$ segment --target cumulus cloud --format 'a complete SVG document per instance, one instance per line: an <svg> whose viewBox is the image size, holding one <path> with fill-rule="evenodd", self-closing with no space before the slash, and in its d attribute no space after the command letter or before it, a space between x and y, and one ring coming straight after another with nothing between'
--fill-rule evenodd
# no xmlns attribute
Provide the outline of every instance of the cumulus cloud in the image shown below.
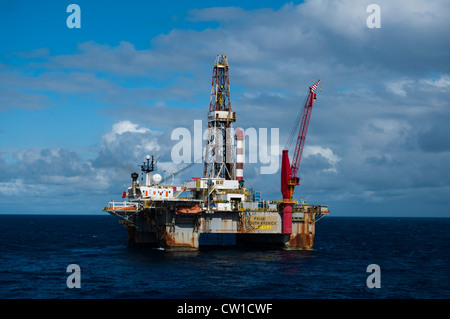
<svg viewBox="0 0 450 319"><path fill-rule="evenodd" d="M104 138L106 142L110 144L116 141L118 136L128 132L132 133L136 133L143 134L150 132L151 131L147 128L141 127L143 128L138 128L138 124L131 123L130 121L122 121L117 123L113 124L111 132L104 135L103 139Z"/></svg>
<svg viewBox="0 0 450 319"><path fill-rule="evenodd" d="M311 157L315 155L319 155L323 158L328 162L329 167L324 169L324 171L329 172L337 172L337 168L336 167L337 163L341 160L341 158L335 154L333 152L330 148L324 148L320 146L313 146L309 145L305 146L303 155L305 159L309 157Z"/></svg>
<svg viewBox="0 0 450 319"><path fill-rule="evenodd" d="M41 200L55 198L54 203L63 204L62 199L72 195L72 200L76 199L82 202L83 198L90 200L94 196L107 196L112 191L117 192L117 188L126 187L130 171L138 171L138 165L147 155L159 151L158 134L129 121L124 121L113 124L111 131L104 134L103 138L96 157L92 159L84 159L76 151L64 148L24 148L14 151L10 154L11 160L7 161L0 156L0 166L3 170L0 174L0 192L5 200L11 201L25 195L38 198ZM29 205L25 203L21 207Z"/></svg>
<svg viewBox="0 0 450 319"><path fill-rule="evenodd" d="M93 166L98 167L122 168L137 169L136 165L144 159L146 155L153 155L160 151L160 146L158 140L160 133L152 131L145 127L139 127L139 125L128 121L122 121L117 123L113 124L111 131L105 134L102 139L102 143L98 149L98 155L93 161Z"/></svg>
<svg viewBox="0 0 450 319"><path fill-rule="evenodd" d="M45 148L43 149L21 149L13 153L14 160L3 164L6 171L10 171L10 175L4 175L4 185L11 186L13 182L19 185L35 185L34 189L45 189L44 185L71 185L66 188L66 192L73 193L77 191L77 187L81 185L86 189L94 190L107 187L106 182L101 176L104 171L94 169L89 161L83 161L78 154L70 150L61 148L51 149ZM40 194L45 196L45 191ZM39 184L42 188L36 188ZM8 192L10 195L15 193ZM30 188L26 186L24 189ZM2 189L7 190L7 187Z"/></svg>

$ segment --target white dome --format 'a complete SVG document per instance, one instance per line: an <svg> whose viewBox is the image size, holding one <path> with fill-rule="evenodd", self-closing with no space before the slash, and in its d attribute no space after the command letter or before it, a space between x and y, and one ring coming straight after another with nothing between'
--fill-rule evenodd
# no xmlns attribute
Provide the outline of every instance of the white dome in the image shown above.
<svg viewBox="0 0 450 319"><path fill-rule="evenodd" d="M161 182L162 178L160 174L157 174L153 175L153 181L155 184L159 184Z"/></svg>

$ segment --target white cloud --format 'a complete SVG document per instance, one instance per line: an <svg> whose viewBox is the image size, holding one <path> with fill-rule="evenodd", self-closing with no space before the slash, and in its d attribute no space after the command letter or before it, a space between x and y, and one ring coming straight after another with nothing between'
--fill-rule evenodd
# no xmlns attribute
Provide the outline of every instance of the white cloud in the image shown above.
<svg viewBox="0 0 450 319"><path fill-rule="evenodd" d="M162 133L153 131L145 127L141 127L137 124L127 120L113 124L111 131L102 136L102 143L98 151L97 157L93 161L93 166L100 168L119 168L132 170L136 170L136 165L144 160L147 155L153 155L161 149L161 144L160 140Z"/></svg>
<svg viewBox="0 0 450 319"><path fill-rule="evenodd" d="M420 91L429 91L433 89L438 89L444 91L450 89L450 76L447 74L440 74L436 77L411 78L413 77L397 79L392 81L388 81L386 85L388 90L393 93L402 97L406 97L408 94L408 92L413 93Z"/></svg>
<svg viewBox="0 0 450 319"><path fill-rule="evenodd" d="M407 93L405 89L405 86L413 84L414 82L413 80L405 79L399 79L401 80L396 80L388 83L387 86L388 90L397 95L398 95L402 97L406 97L407 95Z"/></svg>
<svg viewBox="0 0 450 319"><path fill-rule="evenodd" d="M441 89L446 89L450 88L450 76L446 74L442 74L436 79L423 79L419 81L423 84L424 84Z"/></svg>
<svg viewBox="0 0 450 319"><path fill-rule="evenodd" d="M136 133L140 134L149 133L150 129L143 127L139 128L139 125L133 123L129 121L122 121L112 125L112 131L104 135L103 137L107 143L112 143L117 139L118 135L121 135L128 132L131 133Z"/></svg>
<svg viewBox="0 0 450 319"><path fill-rule="evenodd" d="M26 197L28 198L34 196L41 196L45 194L49 189L44 185L39 185L28 183L24 183L23 179L15 179L5 182L0 182L0 195L7 197L14 197L21 196L22 198Z"/></svg>
<svg viewBox="0 0 450 319"><path fill-rule="evenodd" d="M334 152L329 148L324 148L320 146L309 145L305 145L304 150L303 157L307 158L313 155L319 155L326 159L330 165L331 167L323 170L333 172L337 172L336 168L337 164L341 159L338 155L334 154Z"/></svg>
<svg viewBox="0 0 450 319"><path fill-rule="evenodd" d="M389 140L396 140L406 131L411 129L411 126L407 122L393 119L374 118L376 119L368 120L368 124L370 132L369 134L373 134L377 133Z"/></svg>

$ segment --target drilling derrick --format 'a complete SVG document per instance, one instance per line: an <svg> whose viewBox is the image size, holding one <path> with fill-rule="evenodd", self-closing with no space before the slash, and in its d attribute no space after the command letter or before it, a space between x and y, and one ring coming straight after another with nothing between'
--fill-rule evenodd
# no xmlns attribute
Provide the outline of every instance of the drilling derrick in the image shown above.
<svg viewBox="0 0 450 319"><path fill-rule="evenodd" d="M232 112L230 98L229 75L229 66L226 55L217 55L213 68L211 92L210 105L208 117L207 143L205 152L204 171L203 177L214 178L223 178L227 180L235 180L235 170L234 137L232 123L236 121L235 112Z"/></svg>

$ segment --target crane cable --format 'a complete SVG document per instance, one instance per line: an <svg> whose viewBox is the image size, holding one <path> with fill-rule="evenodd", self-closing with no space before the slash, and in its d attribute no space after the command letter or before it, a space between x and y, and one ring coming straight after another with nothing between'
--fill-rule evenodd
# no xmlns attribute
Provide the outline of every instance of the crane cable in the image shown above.
<svg viewBox="0 0 450 319"><path fill-rule="evenodd" d="M297 136L298 135L298 131L300 123L302 118L303 110L301 107L299 111L293 127L290 134L284 149L289 151L292 146L292 143L296 135ZM309 96L309 93L308 93L302 106L305 105Z"/></svg>

